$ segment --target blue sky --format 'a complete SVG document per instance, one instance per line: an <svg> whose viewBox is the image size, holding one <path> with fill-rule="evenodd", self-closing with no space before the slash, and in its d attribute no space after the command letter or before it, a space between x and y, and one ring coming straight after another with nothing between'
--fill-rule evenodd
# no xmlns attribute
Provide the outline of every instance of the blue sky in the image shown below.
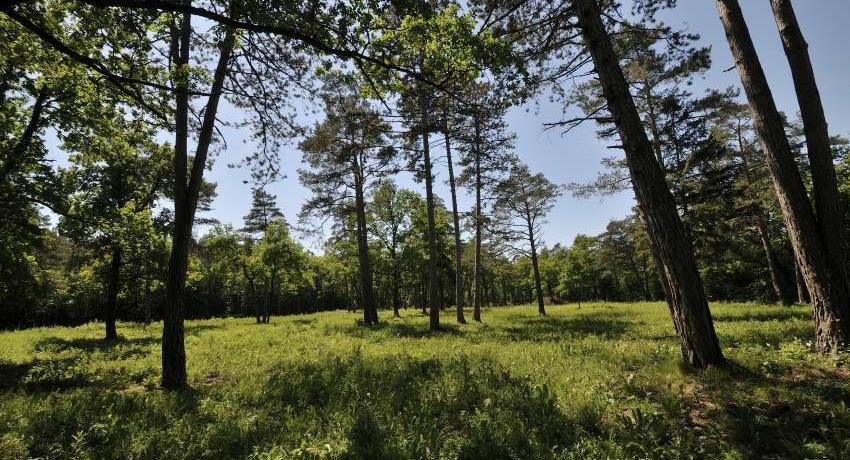
<svg viewBox="0 0 850 460"><path fill-rule="evenodd" d="M560 119L561 105L549 103L547 93L538 96L538 104L512 109L508 117L509 126L518 136L516 152L534 170L544 172L550 180L559 183L591 181L601 169L600 159L613 153L605 143L596 139L593 126L589 123L563 136L558 132L542 130L543 123ZM794 2L802 29L808 41L832 134L850 134L850 110L848 98L850 91L850 56L847 49L850 38L850 3L846 0L798 0ZM570 243L578 233L595 234L603 231L609 220L626 216L633 204L633 197L630 191L613 197L582 199L564 195L549 215L543 238L548 243ZM712 47L713 67L696 85L696 92L705 87L720 88L740 85L736 71L724 72L734 64L712 0L679 0L680 7L663 15L666 23L702 35L701 43ZM749 26L779 108L794 117L798 111L792 82L768 0L740 0ZM243 142L242 134L228 129L228 149L218 155L212 170L207 172L207 178L218 183L218 195L211 215L238 228L250 205L249 171L226 166L240 161L249 145ZM292 223L309 194L297 181L297 169L302 164L294 142L281 151L281 170L288 176L269 185L267 189L278 197L278 203L288 220ZM436 193L448 201L444 161L438 167ZM401 176L400 185L425 193L423 186ZM234 120L240 117L239 111L224 107L221 119ZM464 210L470 209L471 201L467 193L460 193L460 207ZM312 249L318 249L317 240L303 240Z"/></svg>

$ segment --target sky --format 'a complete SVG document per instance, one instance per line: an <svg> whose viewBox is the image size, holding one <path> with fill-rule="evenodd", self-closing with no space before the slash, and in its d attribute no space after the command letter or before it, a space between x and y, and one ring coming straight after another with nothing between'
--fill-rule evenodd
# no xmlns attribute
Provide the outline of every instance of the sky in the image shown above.
<svg viewBox="0 0 850 460"><path fill-rule="evenodd" d="M543 172L551 181L562 184L588 182L594 179L601 170L600 160L613 154L604 141L596 140L593 123L588 123L564 135L556 131L545 131L542 124L560 119L563 109L560 104L548 102L548 94L543 93L532 103L510 110L507 119L511 130L517 134L516 153L535 171ZM810 52L832 134L850 135L850 20L850 0L796 0L794 4L800 24L810 46ZM663 14L662 18L667 24L700 35L702 45L712 47L713 66L695 85L694 93L706 88L738 87L740 83L737 72L725 70L734 65L713 0L679 0L679 7ZM548 216L543 237L547 244L570 244L577 234L597 234L603 232L609 220L624 218L635 204L631 191L610 197L587 199L564 195ZM740 0L756 47L780 110L794 117L799 112L790 73L768 0ZM251 146L239 131L227 130L228 148L217 156L211 171L207 171L206 178L217 183L218 196L209 215L239 228L251 204L250 173L246 168L231 168L227 164L238 163ZM282 148L280 169L287 176L268 185L267 190L277 196L278 204L289 222L295 222L301 206L309 197L309 192L298 183L297 169L302 166L296 142ZM442 157L436 167L437 177L435 193L448 202L449 196L445 163ZM398 177L399 185L424 193L424 185L415 183L406 177ZM239 120L241 113L230 107L223 107L220 119ZM472 199L462 190L459 194L459 205L462 212L471 209ZM320 250L320 242L314 237L303 237L302 242L314 251Z"/></svg>

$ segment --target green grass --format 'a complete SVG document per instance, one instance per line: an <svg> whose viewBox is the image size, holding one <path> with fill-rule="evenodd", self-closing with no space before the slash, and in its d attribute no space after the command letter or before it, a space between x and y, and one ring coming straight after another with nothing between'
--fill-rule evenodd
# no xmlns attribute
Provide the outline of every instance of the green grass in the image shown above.
<svg viewBox="0 0 850 460"><path fill-rule="evenodd" d="M270 325L256 325L252 319L228 319L187 322L186 345L191 389L174 394L157 390L160 327L119 323L120 342L102 343L102 324L0 333L0 458L251 458L255 459L330 458L394 459L401 458L525 459L530 458L850 458L850 376L843 357L822 358L810 352L813 327L808 308L745 304L712 306L722 345L732 364L729 369L700 372L684 368L665 305L656 303L570 305L547 307L551 315L542 319L531 306L485 310L485 324L447 325L444 333L427 333L427 319L408 309L402 319L392 319L383 311L381 326L369 329L356 325L357 314L341 312L273 318Z"/></svg>

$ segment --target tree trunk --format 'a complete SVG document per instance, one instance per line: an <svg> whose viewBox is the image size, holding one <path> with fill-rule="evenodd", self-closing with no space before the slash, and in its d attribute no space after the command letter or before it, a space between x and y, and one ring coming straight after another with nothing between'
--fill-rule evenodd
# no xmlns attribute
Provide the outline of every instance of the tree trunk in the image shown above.
<svg viewBox="0 0 850 460"><path fill-rule="evenodd" d="M455 303L457 311L457 322L463 324L467 323L464 316L463 280L462 271L462 252L460 228L455 181L449 136L446 132L445 137L445 141L448 169L450 190L451 194L452 204L453 226L455 246Z"/></svg>
<svg viewBox="0 0 850 460"><path fill-rule="evenodd" d="M356 211L358 256L364 319L364 324L369 325L374 325L378 323L377 309L375 303L374 289L369 254L368 240L365 209L364 188L363 180L359 165L355 165L355 175L359 177L355 177L355 203Z"/></svg>
<svg viewBox="0 0 850 460"><path fill-rule="evenodd" d="M193 223L208 152L214 130L218 105L228 65L235 41L233 30L228 28L221 46L221 52L215 71L197 142L196 152L189 177L187 182L188 154L188 144L189 82L188 73L191 33L190 14L183 14L179 30L175 32L173 52L179 70L176 86L174 169L174 225L166 286L166 301L164 310L162 353L162 373L161 386L166 389L178 389L186 386L186 369L184 339L184 295Z"/></svg>
<svg viewBox="0 0 850 460"><path fill-rule="evenodd" d="M481 270L482 272L481 262L482 212L481 214L482 204L481 192L482 186L481 172L480 129L480 121L479 116L476 112L475 119L475 154L474 162L475 184L475 216L474 214L475 240L473 278L474 289L473 294L473 319L477 322L481 322Z"/></svg>
<svg viewBox="0 0 850 460"><path fill-rule="evenodd" d="M426 190L426 200L428 227L427 232L429 260L428 259L429 285L430 328L432 331L440 329L440 308L441 294L439 281L438 264L438 250L436 238L435 207L435 199L433 193L433 180L429 141L427 131L422 133L423 147L424 167Z"/></svg>
<svg viewBox="0 0 850 460"><path fill-rule="evenodd" d="M575 0L575 5L583 37L593 59L608 106L617 126L625 153L637 201L644 214L647 229L660 271L669 288L667 300L675 328L680 338L683 356L691 364L697 367L720 365L724 360L714 328L713 322L694 259L692 246L686 235L672 196L645 132L618 60L601 18L601 13L596 0Z"/></svg>
<svg viewBox="0 0 850 460"><path fill-rule="evenodd" d="M393 252L392 256L393 264L393 276L392 280L393 284L392 289L392 293L393 311L394 317L400 317L399 308L401 303L400 290L400 275L398 265L397 255Z"/></svg>
<svg viewBox="0 0 850 460"><path fill-rule="evenodd" d="M112 253L107 290L107 296L105 316L105 339L108 341L117 340L116 319L117 301L118 293L120 289L120 278L122 262L122 251L120 246L116 244L112 249Z"/></svg>
<svg viewBox="0 0 850 460"><path fill-rule="evenodd" d="M829 352L842 348L850 337L850 303L846 279L830 260L828 247L824 242L785 132L783 120L775 105L772 95L737 0L716 0L729 44L737 66L753 117L755 129L763 144L768 166L789 235L814 307L816 327L816 348L821 352Z"/></svg>
<svg viewBox="0 0 850 460"><path fill-rule="evenodd" d="M798 303L802 304L806 304L810 303L810 300L803 275L798 262L795 261L794 265L795 269L795 277L797 293Z"/></svg>
<svg viewBox="0 0 850 460"><path fill-rule="evenodd" d="M848 283L848 276L845 255L846 232L843 225L843 212L838 192L836 176L829 136L828 126L808 51L808 45L804 38L798 23L790 0L771 0L775 18L791 70L803 122L812 179L816 214L832 268Z"/></svg>
<svg viewBox="0 0 850 460"><path fill-rule="evenodd" d="M533 228L529 219L528 225L529 239L534 280L535 293L538 306L538 314L545 316L546 314L543 293L541 283L537 253L533 229Z"/></svg>
<svg viewBox="0 0 850 460"><path fill-rule="evenodd" d="M780 267L779 260L774 249L762 217L761 218L760 211L756 211L755 219L756 227L758 233L764 249L773 288L777 299L785 306L793 304L793 295L790 291L784 275Z"/></svg>

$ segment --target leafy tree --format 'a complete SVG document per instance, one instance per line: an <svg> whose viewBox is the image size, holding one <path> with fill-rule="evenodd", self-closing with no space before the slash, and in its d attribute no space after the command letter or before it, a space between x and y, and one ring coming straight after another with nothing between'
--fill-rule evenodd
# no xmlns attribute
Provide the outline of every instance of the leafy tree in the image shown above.
<svg viewBox="0 0 850 460"><path fill-rule="evenodd" d="M382 117L357 96L355 82L345 76L331 77L326 80L327 89L324 95L326 117L298 147L304 152L304 162L311 168L299 171L300 181L316 195L304 205L303 214L308 217L317 214L323 216L336 215L343 219L353 213L356 220L356 231L364 324L371 325L378 323L368 243L368 230L366 210L366 195L372 187L375 179L386 173L395 156L395 151L389 144L390 127Z"/></svg>
<svg viewBox="0 0 850 460"><path fill-rule="evenodd" d="M538 248L542 242L542 228L546 214L551 210L561 193L560 187L552 183L541 173L533 174L525 164L516 162L510 166L508 176L495 187L494 194L493 212L496 216L495 220L505 226L506 238L513 243L517 250L530 256L533 270L534 287L539 314L546 315L538 259Z"/></svg>

